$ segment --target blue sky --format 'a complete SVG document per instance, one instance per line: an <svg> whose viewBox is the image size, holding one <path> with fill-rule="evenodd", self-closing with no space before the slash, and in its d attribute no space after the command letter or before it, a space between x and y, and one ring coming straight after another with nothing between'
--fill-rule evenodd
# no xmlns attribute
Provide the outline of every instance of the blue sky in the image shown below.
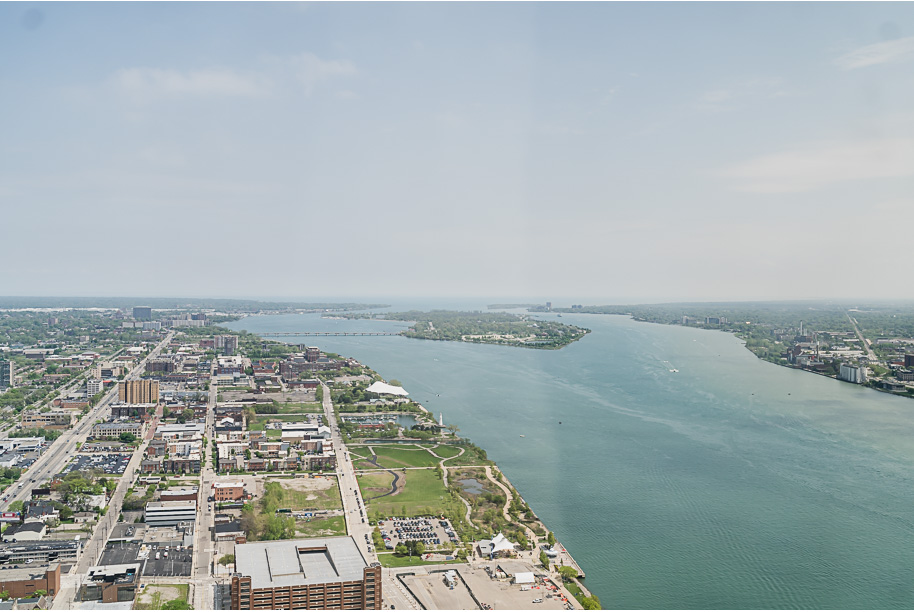
<svg viewBox="0 0 914 612"><path fill-rule="evenodd" d="M0 276L0 295L361 296L553 296L580 301L910 297L901 266L914 215L914 13L909 3L403 3L86 3L1 3L0 8L0 238L11 265Z"/></svg>

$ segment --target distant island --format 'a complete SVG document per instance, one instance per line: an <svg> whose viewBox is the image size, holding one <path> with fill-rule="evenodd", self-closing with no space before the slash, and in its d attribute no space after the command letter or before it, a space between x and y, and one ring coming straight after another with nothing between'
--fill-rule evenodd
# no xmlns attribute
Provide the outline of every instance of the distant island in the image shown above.
<svg viewBox="0 0 914 612"><path fill-rule="evenodd" d="M414 322L414 325L400 334L411 338L491 344L540 349L559 349L585 336L590 330L585 328L551 321L544 321L514 314L436 310L428 312L414 311L374 315L361 313L344 313L341 317L353 319L365 319L370 318Z"/></svg>
<svg viewBox="0 0 914 612"><path fill-rule="evenodd" d="M535 308L541 306L540 304L530 303L497 303L487 305L487 309L498 309Z"/></svg>

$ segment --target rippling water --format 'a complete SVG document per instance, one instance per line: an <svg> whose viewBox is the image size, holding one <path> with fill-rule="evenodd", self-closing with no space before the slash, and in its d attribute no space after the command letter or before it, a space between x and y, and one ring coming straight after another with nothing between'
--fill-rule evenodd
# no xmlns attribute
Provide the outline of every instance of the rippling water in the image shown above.
<svg viewBox="0 0 914 612"><path fill-rule="evenodd" d="M621 316L565 315L561 321L589 326L594 333L558 352L381 337L341 337L293 339L362 360L386 377L401 380L410 394L484 448L588 573L586 582L608 608L914 608L914 493L910 484L914 454L914 402L759 361L735 338L723 333L634 322ZM315 315L250 317L227 326L252 332L401 329L402 323L327 320Z"/></svg>

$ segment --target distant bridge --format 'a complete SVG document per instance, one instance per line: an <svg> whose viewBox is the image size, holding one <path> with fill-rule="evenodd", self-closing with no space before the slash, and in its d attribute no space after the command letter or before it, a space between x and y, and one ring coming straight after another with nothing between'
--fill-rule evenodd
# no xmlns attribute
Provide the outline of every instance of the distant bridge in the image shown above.
<svg viewBox="0 0 914 612"><path fill-rule="evenodd" d="M331 336L391 336L400 335L396 332L266 332L268 333L261 332L256 335L267 337L277 337L300 336L320 336L324 337Z"/></svg>

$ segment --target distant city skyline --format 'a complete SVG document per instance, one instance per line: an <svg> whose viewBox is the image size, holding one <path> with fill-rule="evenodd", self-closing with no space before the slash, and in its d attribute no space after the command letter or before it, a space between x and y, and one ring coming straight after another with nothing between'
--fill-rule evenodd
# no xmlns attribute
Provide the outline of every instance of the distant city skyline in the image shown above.
<svg viewBox="0 0 914 612"><path fill-rule="evenodd" d="M914 18L909 3L101 3L0 3L0 237L7 263L0 278L0 295L254 297L259 295L417 298L483 296L612 302L830 299L902 299L910 296L896 258L914 221Z"/></svg>

